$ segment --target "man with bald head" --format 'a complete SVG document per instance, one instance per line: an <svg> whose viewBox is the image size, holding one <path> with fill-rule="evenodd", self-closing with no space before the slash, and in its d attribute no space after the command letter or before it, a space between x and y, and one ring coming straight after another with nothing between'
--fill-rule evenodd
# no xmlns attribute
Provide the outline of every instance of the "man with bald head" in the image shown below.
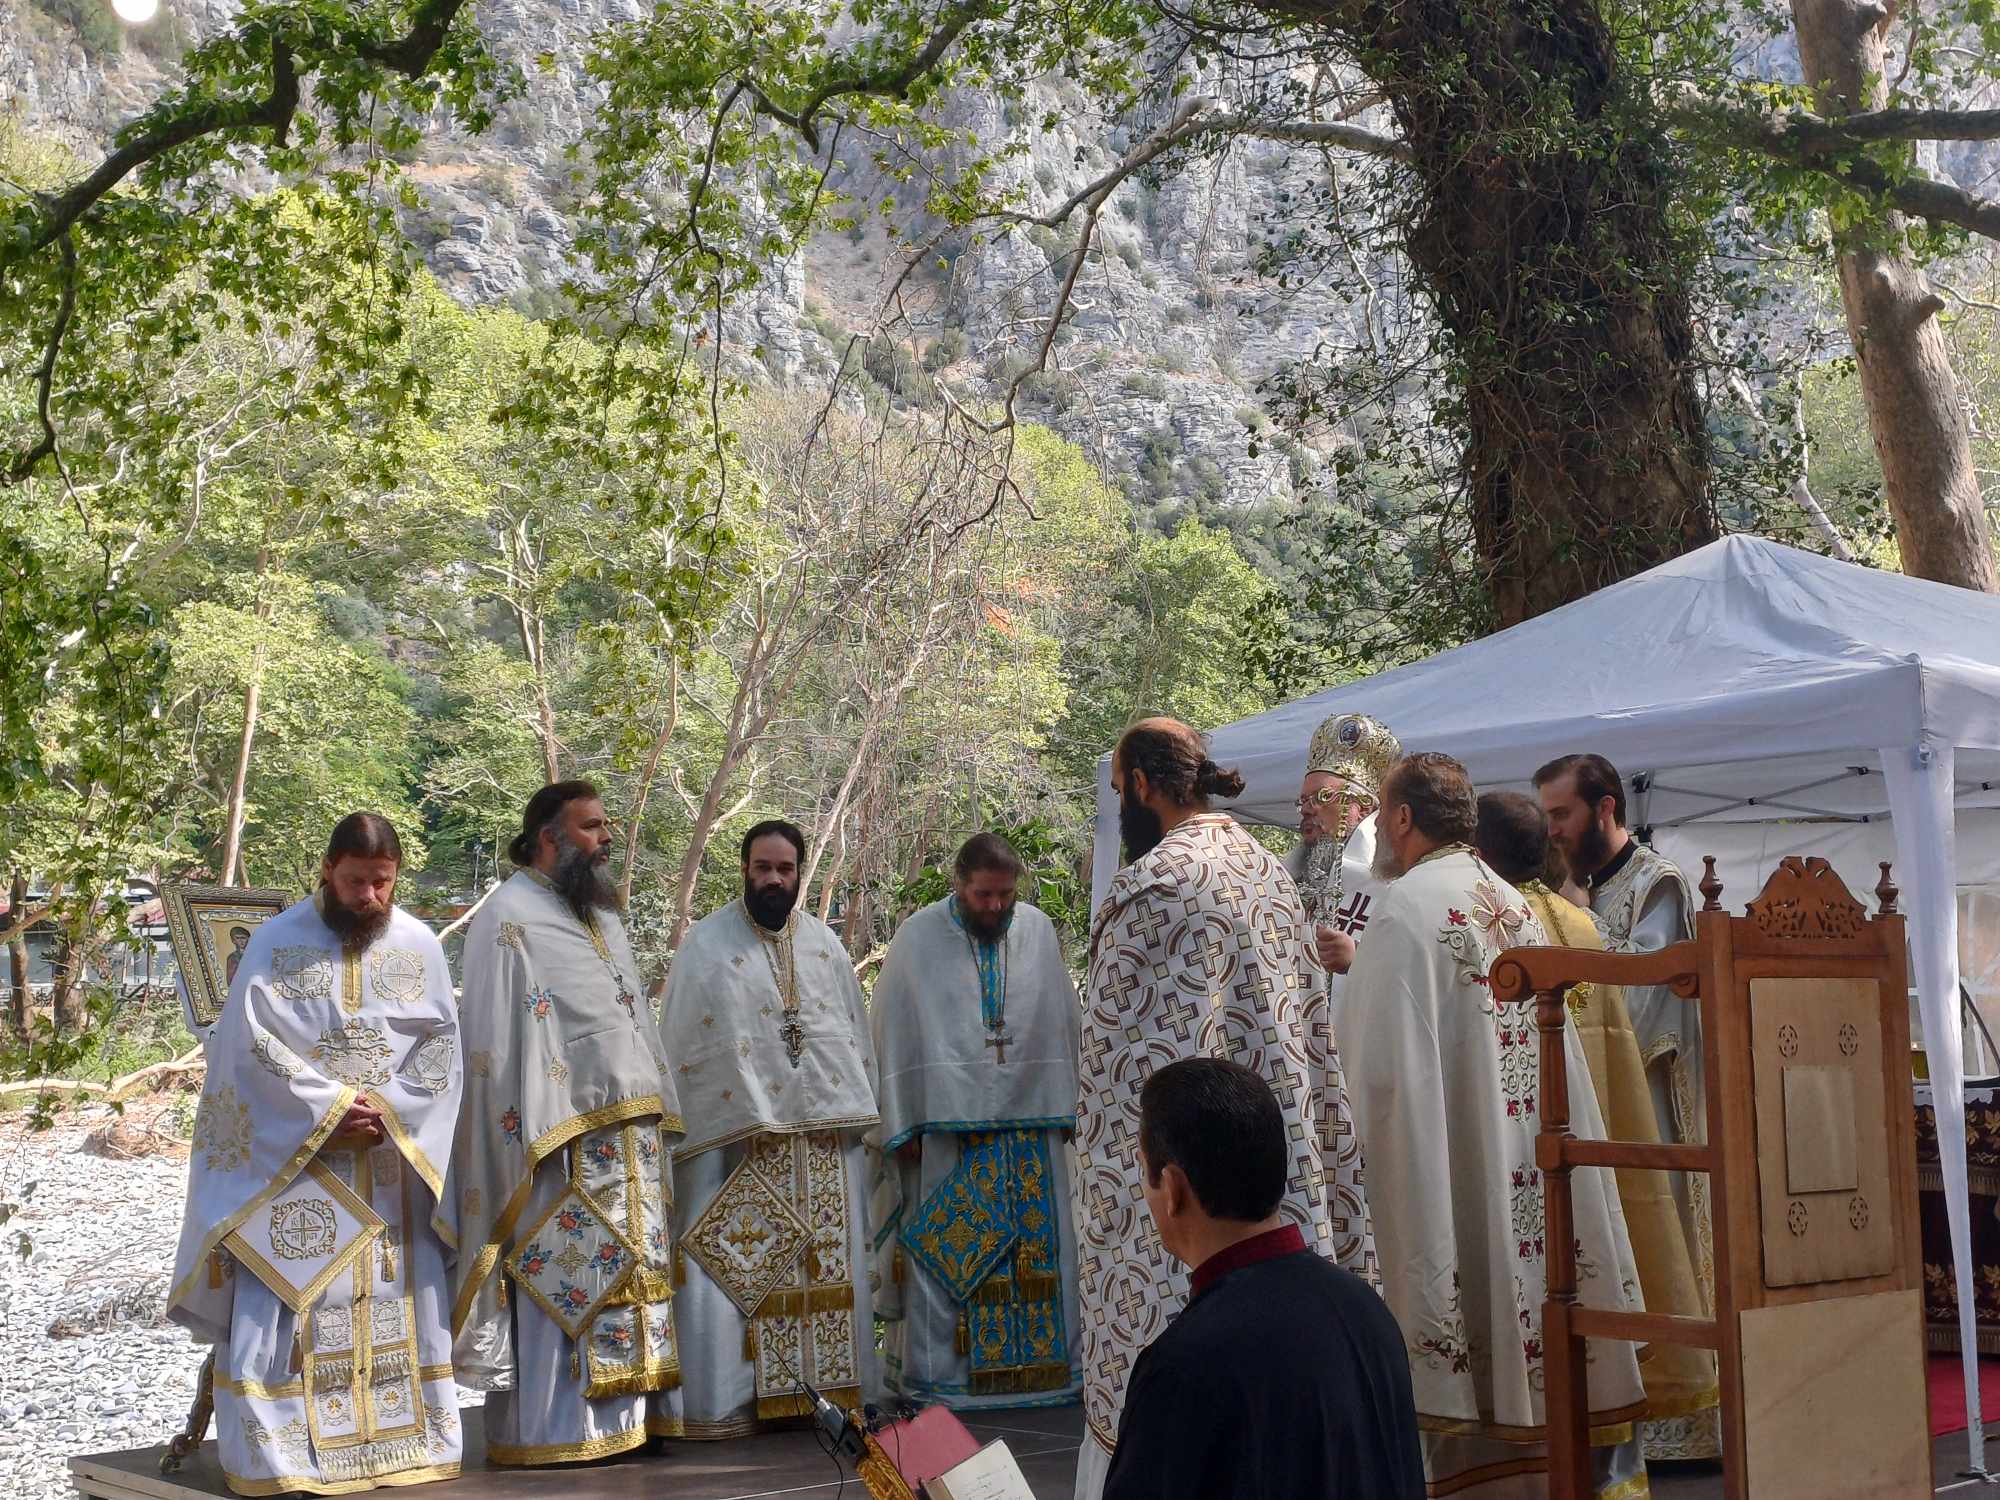
<svg viewBox="0 0 2000 1500"><path fill-rule="evenodd" d="M1139 1148L1139 1093L1148 1075L1184 1057L1216 1056L1250 1067L1269 1085L1284 1113L1289 1154L1280 1216L1327 1258L1374 1281L1377 1275L1356 1139L1326 1015L1323 977L1310 951L1311 931L1292 881L1280 862L1210 801L1241 794L1243 778L1212 763L1201 735L1176 719L1148 719L1125 732L1111 764L1126 859L1093 923L1079 1071L1076 1168L1084 1202L1078 1218L1079 1324L1087 1432L1078 1468L1077 1500L1098 1500L1115 1445L1125 1389L1136 1359L1184 1303L1188 1281L1148 1220Z"/></svg>

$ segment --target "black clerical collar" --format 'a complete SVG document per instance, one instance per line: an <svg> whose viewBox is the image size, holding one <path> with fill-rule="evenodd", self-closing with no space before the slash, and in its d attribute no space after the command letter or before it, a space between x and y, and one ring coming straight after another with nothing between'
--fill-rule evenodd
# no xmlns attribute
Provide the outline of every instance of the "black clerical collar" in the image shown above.
<svg viewBox="0 0 2000 1500"><path fill-rule="evenodd" d="M1628 835L1626 844L1617 856L1587 879L1587 888L1594 892L1609 882L1636 856L1639 840Z"/></svg>
<svg viewBox="0 0 2000 1500"><path fill-rule="evenodd" d="M1229 1273L1256 1263L1305 1250L1306 1246L1297 1225L1287 1224L1276 1229L1244 1239L1211 1256L1191 1272L1189 1301L1193 1300Z"/></svg>

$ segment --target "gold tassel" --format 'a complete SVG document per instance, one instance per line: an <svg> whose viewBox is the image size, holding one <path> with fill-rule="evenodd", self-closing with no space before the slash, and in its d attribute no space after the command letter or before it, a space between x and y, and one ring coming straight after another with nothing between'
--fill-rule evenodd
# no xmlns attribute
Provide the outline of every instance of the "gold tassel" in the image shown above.
<svg viewBox="0 0 2000 1500"><path fill-rule="evenodd" d="M746 1321L743 1343L743 1358L755 1365L758 1357L754 1323Z"/></svg>
<svg viewBox="0 0 2000 1500"><path fill-rule="evenodd" d="M1040 1301L1051 1300L1057 1296L1059 1291L1059 1279L1054 1273L1036 1272L1020 1277L1017 1284L1020 1298L1025 1301Z"/></svg>
<svg viewBox="0 0 2000 1500"><path fill-rule="evenodd" d="M969 1356L971 1349L971 1339L969 1325L965 1313L961 1310L957 1322L954 1341L954 1352L960 1356Z"/></svg>
<svg viewBox="0 0 2000 1500"><path fill-rule="evenodd" d="M396 1246L394 1240L385 1234L381 1241L381 1280L386 1283L393 1283L396 1278Z"/></svg>
<svg viewBox="0 0 2000 1500"><path fill-rule="evenodd" d="M685 1286L687 1281L686 1259L680 1246L676 1244L673 1250L672 1260L674 1285L678 1287Z"/></svg>
<svg viewBox="0 0 2000 1500"><path fill-rule="evenodd" d="M497 1306L504 1311L509 1307L509 1299L508 1284L506 1276L503 1272L497 1279Z"/></svg>
<svg viewBox="0 0 2000 1500"><path fill-rule="evenodd" d="M208 1259L208 1285L210 1290L220 1290L223 1280L223 1272L220 1247L210 1252Z"/></svg>
<svg viewBox="0 0 2000 1500"><path fill-rule="evenodd" d="M891 1263L891 1273L892 1283L899 1286L904 1284L906 1272L903 1247L899 1244L893 1248Z"/></svg>
<svg viewBox="0 0 2000 1500"><path fill-rule="evenodd" d="M581 1379L581 1365L578 1351L573 1345L570 1362L570 1372L573 1379Z"/></svg>
<svg viewBox="0 0 2000 1500"><path fill-rule="evenodd" d="M975 1305L988 1306L1004 1304L1015 1300L1014 1285L1009 1277L996 1274L988 1277L973 1294L972 1301Z"/></svg>
<svg viewBox="0 0 2000 1500"><path fill-rule="evenodd" d="M290 1373L295 1375L302 1374L304 1364L302 1335L299 1331L295 1330L290 1359Z"/></svg>

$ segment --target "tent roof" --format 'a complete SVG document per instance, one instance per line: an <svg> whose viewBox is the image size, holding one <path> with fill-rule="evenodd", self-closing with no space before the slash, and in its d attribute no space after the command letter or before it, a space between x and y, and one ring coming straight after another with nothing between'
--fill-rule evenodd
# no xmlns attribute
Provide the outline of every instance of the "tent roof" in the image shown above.
<svg viewBox="0 0 2000 1500"><path fill-rule="evenodd" d="M1609 757L1628 777L1649 771L1663 787L1647 813L1655 820L1717 811L1730 798L1770 795L1833 778L1789 799L1796 807L1721 810L1726 817L1794 817L1801 807L1861 815L1887 806L1873 752L1921 745L1958 746L1961 801L1994 801L2000 787L2000 598L1829 559L1758 538L1731 536L1533 620L1416 663L1311 696L1216 730L1211 755L1242 770L1248 785L1233 812L1290 824L1311 732L1330 713L1360 711L1384 720L1409 749L1436 749L1458 756L1481 785L1526 782L1538 766L1562 754L1588 749ZM1695 794L1667 794L1668 782Z"/></svg>

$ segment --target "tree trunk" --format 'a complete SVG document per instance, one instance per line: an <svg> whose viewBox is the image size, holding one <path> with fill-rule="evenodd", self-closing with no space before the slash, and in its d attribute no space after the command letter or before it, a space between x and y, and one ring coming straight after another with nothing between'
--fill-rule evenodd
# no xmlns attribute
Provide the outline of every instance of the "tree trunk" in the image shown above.
<svg viewBox="0 0 2000 1500"><path fill-rule="evenodd" d="M26 1036L32 1011L29 977L29 960L25 927L17 927L8 946L11 989L8 1019L16 1036ZM25 871L17 867L13 872L9 889L10 917L17 921L27 907L28 883Z"/></svg>
<svg viewBox="0 0 2000 1500"><path fill-rule="evenodd" d="M79 930L86 918L81 916L60 925L52 970L52 999L53 1021L58 1032L73 1032L81 1029L87 1017L86 985L82 982L85 953Z"/></svg>
<svg viewBox="0 0 2000 1500"><path fill-rule="evenodd" d="M1895 524L1903 569L1909 575L1991 593L2000 585L1970 442L1970 416L1936 315L1945 305L1916 264L1894 248L1902 243L1904 219L1887 212L1868 228L1869 242L1846 245L1839 258L1840 290L1888 505ZM1818 90L1818 112L1832 117L1886 106L1884 37L1891 13L1871 0L1792 0L1804 78Z"/></svg>
<svg viewBox="0 0 2000 1500"><path fill-rule="evenodd" d="M667 717L652 741L638 779L631 807L626 811L624 862L620 888L622 902L629 907L634 880L644 814L664 753L677 729L679 714L679 664L676 659L669 667L669 700Z"/></svg>
<svg viewBox="0 0 2000 1500"><path fill-rule="evenodd" d="M1411 5L1365 0L1358 4L1285 4L1288 13L1334 32L1383 90L1413 151L1417 184L1405 242L1458 358L1471 520L1501 627L1532 617L1712 540L1719 534L1712 503L1687 282L1694 247L1677 225L1671 201L1672 169L1627 107L1612 37L1594 0L1557 0L1527 9L1493 0Z"/></svg>
<svg viewBox="0 0 2000 1500"><path fill-rule="evenodd" d="M240 869L242 836L246 819L247 785L260 709L262 680L266 661L265 631L272 607L262 585L268 565L268 550L260 549L256 565L259 596L255 614L260 636L255 644L244 701L244 719L225 811L225 833L218 879L223 886L242 882Z"/></svg>

